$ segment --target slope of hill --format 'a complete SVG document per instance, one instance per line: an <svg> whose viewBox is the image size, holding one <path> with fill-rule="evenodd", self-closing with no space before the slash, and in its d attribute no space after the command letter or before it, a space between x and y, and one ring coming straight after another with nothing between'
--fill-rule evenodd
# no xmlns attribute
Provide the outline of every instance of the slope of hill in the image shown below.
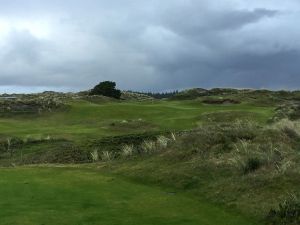
<svg viewBox="0 0 300 225"><path fill-rule="evenodd" d="M117 214L123 212L121 224L156 222L156 224L174 224L249 224L294 225L299 223L297 197L300 184L298 179L300 168L299 148L300 144L299 103L299 92L278 92L249 90L215 89L210 90L194 89L181 93L183 100L154 100L150 97L129 93L125 100L114 100L100 96L88 96L84 93L68 94L50 92L36 95L19 95L2 97L14 97L1 100L3 104L18 104L26 102L40 102L43 107L54 100L61 103L63 107L56 110L33 111L28 114L10 112L0 115L0 166L17 168L0 169L5 184L0 187L1 196L9 196L15 203L9 206L9 201L0 207L5 223L25 224L18 211L28 212L27 224L44 223L42 218L46 215L54 220L59 214L61 224L73 224L72 219L56 210L49 214L49 210L58 207L57 198L50 204L42 200L43 196L60 196L70 208L61 210L75 211L84 218L81 224L98 224L99 215L95 212L103 207L109 208ZM103 185L108 179L124 180L124 186L137 190L138 198L132 202L132 192L125 192L112 184ZM174 205L183 201L186 211L179 212L178 208L159 197L158 190L167 190L167 196L173 196ZM134 207L127 212L125 208L137 202L149 201L153 198L158 199L154 205L144 208ZM96 194L95 189L107 194L107 188L112 188L110 194L116 196L114 201L110 202ZM26 204L29 196L42 209L35 215L30 215L31 205ZM72 202L67 190L71 182L78 197L76 203ZM157 216L158 214L155 204L165 205L165 210L157 217L147 216L147 210ZM103 218L107 220L116 214L106 211ZM203 211L206 215L194 216L193 209ZM144 218L133 216L131 221L124 219L141 212ZM86 176L100 181L92 185ZM42 187L45 182L53 188L48 190ZM147 189L148 197L139 194ZM46 172L51 179L43 180ZM53 177L53 173L61 174L61 177ZM29 190L37 190L35 197ZM22 211L14 205L22 205ZM86 207L87 202L94 202ZM141 189L135 185L143 185ZM37 164L41 167L31 167ZM90 194L84 195L84 191Z"/></svg>

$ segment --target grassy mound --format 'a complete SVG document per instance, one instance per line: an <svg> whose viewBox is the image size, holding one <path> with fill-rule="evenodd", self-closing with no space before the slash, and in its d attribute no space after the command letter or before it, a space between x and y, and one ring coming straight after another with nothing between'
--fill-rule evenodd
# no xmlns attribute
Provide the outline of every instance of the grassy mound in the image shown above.
<svg viewBox="0 0 300 225"><path fill-rule="evenodd" d="M235 209L246 215L263 220L272 208L276 208L280 201L289 192L299 194L299 180L295 179L299 174L300 169L299 164L300 160L299 153L300 137L295 129L293 134L291 130L299 127L286 127L281 125L274 127L264 127L252 123L237 122L232 124L214 125L208 125L192 132L185 133L175 137L167 136L167 143L163 144L158 138L152 146L152 151L142 151L135 150L133 155L125 160L120 159L106 164L108 170L146 184L153 184L171 187L190 192L195 196L201 196L211 202L223 205L227 208ZM142 145L133 147L133 149L144 149Z"/></svg>

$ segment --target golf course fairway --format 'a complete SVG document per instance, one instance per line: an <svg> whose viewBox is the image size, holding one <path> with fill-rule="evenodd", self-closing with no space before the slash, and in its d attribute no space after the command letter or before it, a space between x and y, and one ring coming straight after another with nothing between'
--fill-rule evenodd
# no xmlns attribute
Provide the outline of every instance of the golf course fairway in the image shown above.
<svg viewBox="0 0 300 225"><path fill-rule="evenodd" d="M235 213L227 211L213 205L192 198L185 194L167 191L161 188L139 184L103 173L96 169L63 167L18 167L14 168L6 168L0 169L0 225L49 225L53 224L66 225L153 225L157 224L164 225L254 225L256 223Z"/></svg>

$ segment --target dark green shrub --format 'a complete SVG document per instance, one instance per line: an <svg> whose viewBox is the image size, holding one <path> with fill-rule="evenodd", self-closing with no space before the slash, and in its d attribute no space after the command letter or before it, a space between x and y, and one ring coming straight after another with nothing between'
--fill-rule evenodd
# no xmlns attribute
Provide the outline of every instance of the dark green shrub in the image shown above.
<svg viewBox="0 0 300 225"><path fill-rule="evenodd" d="M127 145L138 145L142 144L145 140L147 141L151 141L156 140L157 136L164 134L166 133L162 132L145 132L147 133L133 134L123 135L117 136L105 137L100 139L90 140L88 141L87 146L92 149L97 148L98 148L104 151L109 151L120 152L122 146Z"/></svg>
<svg viewBox="0 0 300 225"><path fill-rule="evenodd" d="M295 107L293 111L289 116L289 117L291 120L295 120L300 119L300 106L296 107Z"/></svg>
<svg viewBox="0 0 300 225"><path fill-rule="evenodd" d="M294 139L299 139L299 136L297 132L293 129L289 127L285 127L282 129L283 131L289 138Z"/></svg>
<svg viewBox="0 0 300 225"><path fill-rule="evenodd" d="M91 156L88 152L75 145L66 145L63 149L55 151L48 159L50 163L86 163L92 161Z"/></svg>
<svg viewBox="0 0 300 225"><path fill-rule="evenodd" d="M271 209L266 219L268 225L299 225L300 223L300 201L294 195L290 195L283 203L280 203L278 209Z"/></svg>
<svg viewBox="0 0 300 225"><path fill-rule="evenodd" d="M206 104L240 104L241 102L237 100L233 99L219 99L207 98L208 99L204 99L202 102Z"/></svg>
<svg viewBox="0 0 300 225"><path fill-rule="evenodd" d="M243 169L244 174L246 174L256 171L258 169L262 166L262 163L260 159L256 157L252 157L248 158L245 165Z"/></svg>
<svg viewBox="0 0 300 225"><path fill-rule="evenodd" d="M90 95L101 95L118 99L120 99L121 95L121 91L117 89L116 88L116 83L111 81L103 81L105 82L101 82L97 85L91 90Z"/></svg>

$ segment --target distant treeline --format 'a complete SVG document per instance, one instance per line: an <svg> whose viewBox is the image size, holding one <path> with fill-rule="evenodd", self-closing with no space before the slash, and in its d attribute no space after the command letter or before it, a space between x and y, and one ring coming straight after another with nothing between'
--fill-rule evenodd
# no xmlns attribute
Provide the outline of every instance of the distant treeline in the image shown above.
<svg viewBox="0 0 300 225"><path fill-rule="evenodd" d="M135 93L147 95L157 99L170 98L178 94L180 92L177 90L173 91L167 92L135 92Z"/></svg>

